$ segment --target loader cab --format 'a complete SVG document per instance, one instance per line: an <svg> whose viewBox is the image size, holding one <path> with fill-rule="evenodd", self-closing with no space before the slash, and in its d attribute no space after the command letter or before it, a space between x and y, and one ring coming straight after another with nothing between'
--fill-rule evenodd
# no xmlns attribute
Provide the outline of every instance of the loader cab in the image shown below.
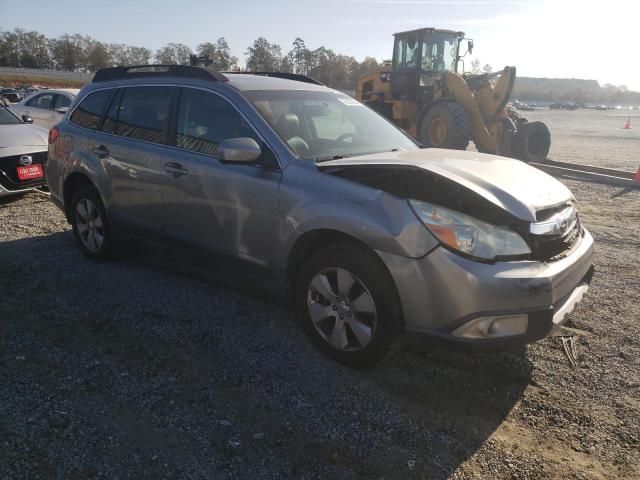
<svg viewBox="0 0 640 480"><path fill-rule="evenodd" d="M433 98L434 90L434 77L445 71L457 72L460 43L465 33L446 30L438 30L430 28L424 28L395 34L393 58L393 72L391 76L391 89L394 99L416 100Z"/></svg>

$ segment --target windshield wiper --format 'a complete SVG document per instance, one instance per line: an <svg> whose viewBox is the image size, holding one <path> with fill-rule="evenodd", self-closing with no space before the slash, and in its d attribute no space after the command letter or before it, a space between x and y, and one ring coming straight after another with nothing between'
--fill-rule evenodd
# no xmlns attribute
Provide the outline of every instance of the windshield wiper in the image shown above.
<svg viewBox="0 0 640 480"><path fill-rule="evenodd" d="M315 163L320 163L334 160L338 160L343 159L348 157L350 155L334 155L334 156L319 158L314 159Z"/></svg>

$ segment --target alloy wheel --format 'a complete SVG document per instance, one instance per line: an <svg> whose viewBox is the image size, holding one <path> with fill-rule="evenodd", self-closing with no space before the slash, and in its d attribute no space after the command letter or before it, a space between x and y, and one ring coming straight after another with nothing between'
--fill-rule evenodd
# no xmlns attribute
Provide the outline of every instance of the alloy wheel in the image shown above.
<svg viewBox="0 0 640 480"><path fill-rule="evenodd" d="M97 252L103 247L105 231L103 220L99 210L91 200L86 198L83 198L77 202L76 209L76 220L77 232L80 239L85 248L93 253Z"/></svg>
<svg viewBox="0 0 640 480"><path fill-rule="evenodd" d="M316 330L326 342L338 350L345 351L361 350L369 344L374 336L377 324L377 311L371 294L365 284L352 273L342 268L327 268L315 275L309 284L307 296L307 305L309 316Z"/></svg>

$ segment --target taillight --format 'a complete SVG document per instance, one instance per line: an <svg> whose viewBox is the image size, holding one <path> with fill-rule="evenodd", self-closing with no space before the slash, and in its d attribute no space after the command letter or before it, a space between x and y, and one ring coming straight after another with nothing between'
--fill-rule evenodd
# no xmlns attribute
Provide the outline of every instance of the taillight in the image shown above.
<svg viewBox="0 0 640 480"><path fill-rule="evenodd" d="M59 135L59 130L55 127L54 127L49 130L48 137L48 144L52 144L58 139Z"/></svg>

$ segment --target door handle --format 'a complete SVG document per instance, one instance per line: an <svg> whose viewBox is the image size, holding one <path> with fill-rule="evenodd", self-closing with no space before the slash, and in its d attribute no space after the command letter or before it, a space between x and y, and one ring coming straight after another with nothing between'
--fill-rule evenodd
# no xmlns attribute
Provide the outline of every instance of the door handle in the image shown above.
<svg viewBox="0 0 640 480"><path fill-rule="evenodd" d="M110 153L108 149L103 145L98 145L93 148L93 152L99 157L102 158L108 156Z"/></svg>
<svg viewBox="0 0 640 480"><path fill-rule="evenodd" d="M175 162L167 162L169 163L165 163L164 168L165 171L175 177L177 177L185 175L188 173L186 169L180 164Z"/></svg>

